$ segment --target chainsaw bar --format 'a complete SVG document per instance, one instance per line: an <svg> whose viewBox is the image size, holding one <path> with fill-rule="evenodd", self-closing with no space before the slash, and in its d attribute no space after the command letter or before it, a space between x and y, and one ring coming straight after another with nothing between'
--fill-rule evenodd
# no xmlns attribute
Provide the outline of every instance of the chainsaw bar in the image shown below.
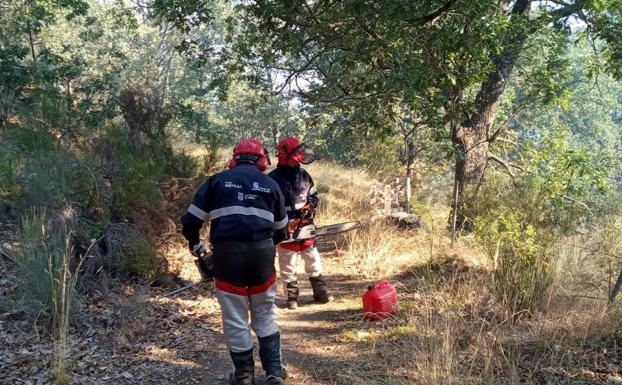
<svg viewBox="0 0 622 385"><path fill-rule="evenodd" d="M335 224L319 227L315 229L315 236L320 236L336 234L349 231L356 229L360 226L360 222L356 221L347 222Z"/></svg>

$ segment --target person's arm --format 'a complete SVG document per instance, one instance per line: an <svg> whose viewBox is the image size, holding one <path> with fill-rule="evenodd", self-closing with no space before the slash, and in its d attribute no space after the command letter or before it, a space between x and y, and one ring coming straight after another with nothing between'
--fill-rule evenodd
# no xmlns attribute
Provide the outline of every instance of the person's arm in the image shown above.
<svg viewBox="0 0 622 385"><path fill-rule="evenodd" d="M276 197L274 216L274 234L273 239L275 245L288 238L288 222L289 221L285 207L285 200L283 195L276 181L274 184L275 188L275 193Z"/></svg>
<svg viewBox="0 0 622 385"><path fill-rule="evenodd" d="M200 244L200 230L204 222L208 220L209 215L208 214L207 204L208 200L209 180L203 184L195 194L186 214L181 219L182 229L182 233L189 243L189 249L193 252L196 245Z"/></svg>
<svg viewBox="0 0 622 385"><path fill-rule="evenodd" d="M319 196L317 191L314 185L314 182L310 175L307 173L308 178L310 187L309 186L309 190L307 194L307 203L310 207L313 212L314 214L316 210L319 203Z"/></svg>

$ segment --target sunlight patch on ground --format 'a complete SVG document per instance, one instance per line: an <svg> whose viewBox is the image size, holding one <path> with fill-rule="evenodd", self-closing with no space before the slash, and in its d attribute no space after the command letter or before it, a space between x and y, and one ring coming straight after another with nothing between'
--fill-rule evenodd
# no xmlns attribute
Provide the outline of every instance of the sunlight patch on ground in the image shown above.
<svg viewBox="0 0 622 385"><path fill-rule="evenodd" d="M193 361L179 358L176 353L167 348L163 348L156 346L151 346L145 347L145 352L137 355L142 356L150 360L159 361L178 366L181 366L189 368L200 369L202 366Z"/></svg>

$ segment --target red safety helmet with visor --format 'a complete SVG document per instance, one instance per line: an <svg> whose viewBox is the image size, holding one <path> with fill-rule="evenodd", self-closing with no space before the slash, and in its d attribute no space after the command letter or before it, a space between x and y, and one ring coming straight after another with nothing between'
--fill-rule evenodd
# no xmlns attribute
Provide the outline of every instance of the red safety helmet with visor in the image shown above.
<svg viewBox="0 0 622 385"><path fill-rule="evenodd" d="M278 164L282 166L287 166L290 160L296 165L299 164L309 164L317 160L318 158L313 150L304 143L300 143L298 139L294 137L286 137L278 143L277 150Z"/></svg>

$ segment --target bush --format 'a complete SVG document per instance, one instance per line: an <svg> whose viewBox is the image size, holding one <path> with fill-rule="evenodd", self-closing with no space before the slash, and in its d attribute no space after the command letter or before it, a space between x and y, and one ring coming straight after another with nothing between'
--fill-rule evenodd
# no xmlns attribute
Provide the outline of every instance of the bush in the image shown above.
<svg viewBox="0 0 622 385"><path fill-rule="evenodd" d="M483 193L478 203L480 214L475 223L475 235L491 258L494 271L494 287L497 298L504 307L509 316L514 319L531 315L534 311L543 309L555 280L557 255L552 254L564 230L569 228L571 210L559 210L548 200L541 197L540 185L528 181L522 185L507 184L498 184ZM564 226L561 226L560 217L566 217ZM572 220L576 223L576 215Z"/></svg>
<svg viewBox="0 0 622 385"><path fill-rule="evenodd" d="M535 227L523 222L524 215L517 213L509 213L504 215L499 219L497 229L489 229L496 239L494 285L496 295L510 316L515 319L532 314L534 310L543 308L554 281L556 271L554 261L548 253L548 242L539 235Z"/></svg>
<svg viewBox="0 0 622 385"><path fill-rule="evenodd" d="M14 162L8 154L0 153L0 198L7 199L13 201L21 197L23 192L23 188L16 178L14 167Z"/></svg>
<svg viewBox="0 0 622 385"><path fill-rule="evenodd" d="M20 208L37 207L58 209L79 201L84 208L94 205L99 198L98 193L98 181L94 174L78 156L57 142L53 135L41 126L21 127L10 128L8 137L12 143L5 162L0 155L0 190L8 192Z"/></svg>
<svg viewBox="0 0 622 385"><path fill-rule="evenodd" d="M99 146L103 160L103 167L111 180L112 200L110 209L114 218L118 219L130 216L139 208L158 209L159 184L173 176L182 177L193 176L196 171L197 164L192 158L182 153L176 152L165 144L130 138L129 133L119 127L113 126L108 129Z"/></svg>
<svg viewBox="0 0 622 385"><path fill-rule="evenodd" d="M158 277L159 274L163 272L166 265L165 259L157 254L149 242L142 234L136 225L121 223L116 224L111 224L106 227L102 236L102 241L93 251L93 258L86 262L85 270L90 273L98 271L102 268L111 269L122 275L131 276L136 276L148 280L152 280Z"/></svg>
<svg viewBox="0 0 622 385"><path fill-rule="evenodd" d="M150 281L155 279L163 270L163 260L158 256L156 252L146 239L139 238L125 238L120 248L113 257L112 262L113 266L126 274L135 275Z"/></svg>

